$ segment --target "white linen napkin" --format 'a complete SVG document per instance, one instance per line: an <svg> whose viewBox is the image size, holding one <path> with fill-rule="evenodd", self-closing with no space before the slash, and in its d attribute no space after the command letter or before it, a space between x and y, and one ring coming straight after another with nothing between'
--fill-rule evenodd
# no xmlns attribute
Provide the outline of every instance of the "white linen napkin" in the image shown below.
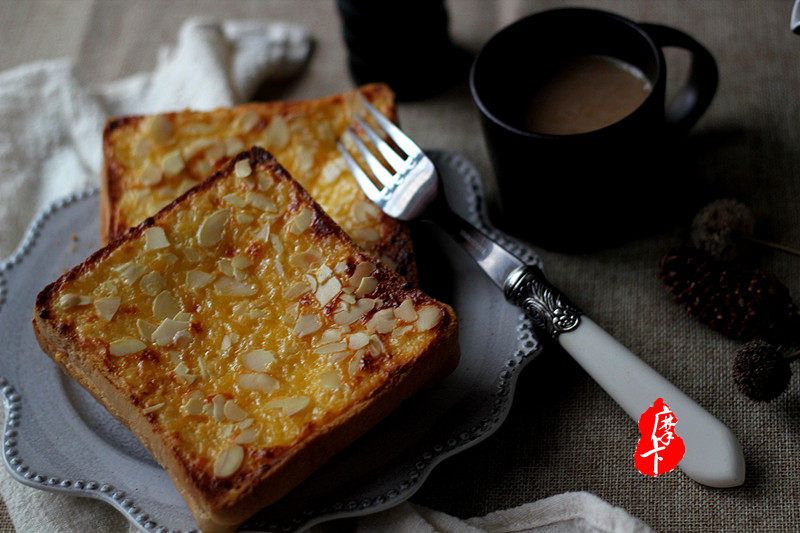
<svg viewBox="0 0 800 533"><path fill-rule="evenodd" d="M217 22L205 19L190 19L181 26L176 46L160 50L156 69L97 88L84 87L75 77L71 60L58 60L32 63L0 73L0 257L1 261L13 252L36 213L54 200L76 190L98 184L101 161L101 133L107 116L158 112L185 108L206 109L232 105L247 100L262 82L298 73L305 65L311 51L311 36L300 26L279 22L241 21ZM588 493L568 493L482 517L464 520L408 503L358 520L357 531L368 533L380 531L507 532L538 531L551 533L564 531L645 532L651 529L635 518ZM58 532L85 531L121 532L137 530L122 515L103 502L48 493L24 486L11 478L5 468L0 468L0 492L17 531Z"/></svg>

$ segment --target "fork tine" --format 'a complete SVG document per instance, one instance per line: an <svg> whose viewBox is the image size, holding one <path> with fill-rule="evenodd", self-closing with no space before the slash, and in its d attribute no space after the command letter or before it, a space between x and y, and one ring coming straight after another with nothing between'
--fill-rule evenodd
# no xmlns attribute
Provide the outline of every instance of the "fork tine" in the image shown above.
<svg viewBox="0 0 800 533"><path fill-rule="evenodd" d="M375 145L381 154L391 167L396 171L400 169L404 163L404 159L400 157L398 153L375 132L360 116L356 115L356 119L359 125L365 132L368 137Z"/></svg>
<svg viewBox="0 0 800 533"><path fill-rule="evenodd" d="M381 199L381 195L380 191L365 172L361 168L341 142L337 142L337 146L349 169L356 179L362 189L369 199L376 203Z"/></svg>
<svg viewBox="0 0 800 533"><path fill-rule="evenodd" d="M348 126L348 131L356 147L366 162L368 167L379 181L385 186L391 186L395 180L382 164L369 150L352 127Z"/></svg>
<svg viewBox="0 0 800 533"><path fill-rule="evenodd" d="M373 116L380 126L388 135L392 140L396 144L405 152L408 157L413 157L423 152L414 142L387 118L371 105L366 99L362 97L362 102L371 115Z"/></svg>

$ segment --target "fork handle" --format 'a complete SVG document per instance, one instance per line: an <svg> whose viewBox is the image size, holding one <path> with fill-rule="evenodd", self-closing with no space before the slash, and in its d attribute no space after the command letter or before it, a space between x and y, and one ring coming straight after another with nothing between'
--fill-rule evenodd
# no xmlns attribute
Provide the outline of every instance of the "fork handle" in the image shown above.
<svg viewBox="0 0 800 533"><path fill-rule="evenodd" d="M546 279L538 266L526 266L511 274L504 290L508 299L523 308L539 332L547 339L556 340L621 407L635 422L660 397L674 413L678 421L676 432L685 442L685 454L678 466L689 477L702 484L719 488L739 486L744 482L745 470L744 459L741 447L730 429L658 373L586 316Z"/></svg>

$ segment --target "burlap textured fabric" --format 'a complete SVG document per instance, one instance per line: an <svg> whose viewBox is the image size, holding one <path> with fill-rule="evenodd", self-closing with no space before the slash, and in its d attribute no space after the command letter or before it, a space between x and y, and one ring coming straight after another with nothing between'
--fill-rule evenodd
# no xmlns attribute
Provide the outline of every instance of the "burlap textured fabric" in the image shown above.
<svg viewBox="0 0 800 533"><path fill-rule="evenodd" d="M513 410L503 427L487 441L439 466L412 501L465 518L572 490L588 490L662 531L750 530L789 531L800 525L800 486L795 467L800 447L800 385L794 378L786 394L772 404L754 405L734 391L730 377L731 353L738 345L697 324L672 302L655 276L660 257L671 243L679 242L690 219L684 216L664 230L600 252L582 255L542 254L550 278L616 337L732 428L744 447L748 472L745 486L728 490L704 488L677 471L652 480L633 470L633 452L639 435L635 425L564 353L548 352L528 366L518 384ZM582 1L580 5L609 9L636 20L668 24L688 32L712 51L720 67L720 87L710 110L693 131L689 145L685 201L675 207L677 213L687 212L705 199L732 195L749 203L757 215L759 236L800 246L800 157L800 37L788 33L791 3L770 0L626 1ZM7 3L0 11L0 34L6 35L0 54L0 69L38 58L73 55L79 63L79 73L86 81L105 82L149 67L160 43L170 41L183 18L200 13L228 18L267 16L306 24L318 40L314 58L302 78L262 94L262 98L308 98L336 92L352 85L346 71L345 52L332 2L172 2L150 2ZM409 134L423 146L458 151L473 159L490 185L491 174L478 120L465 84L429 101L399 106L400 120ZM475 0L449 2L455 40L474 51L497 30L527 13L574 4L551 0L490 2ZM791 256L763 253L758 264L779 276L800 300L800 262ZM682 56L669 54L678 66L686 62ZM672 81L681 82L676 69Z"/></svg>

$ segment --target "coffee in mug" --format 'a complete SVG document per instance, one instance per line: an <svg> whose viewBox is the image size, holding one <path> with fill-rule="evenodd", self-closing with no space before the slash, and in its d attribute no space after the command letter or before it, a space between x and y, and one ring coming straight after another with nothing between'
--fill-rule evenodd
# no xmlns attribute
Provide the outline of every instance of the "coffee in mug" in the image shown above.
<svg viewBox="0 0 800 533"><path fill-rule="evenodd" d="M615 123L629 115L641 105L652 91L652 83L640 69L631 64L611 56L595 55L569 56L538 73L538 78L533 80L527 100L521 108L520 127L530 132L554 135L578 134L596 130Z"/></svg>

